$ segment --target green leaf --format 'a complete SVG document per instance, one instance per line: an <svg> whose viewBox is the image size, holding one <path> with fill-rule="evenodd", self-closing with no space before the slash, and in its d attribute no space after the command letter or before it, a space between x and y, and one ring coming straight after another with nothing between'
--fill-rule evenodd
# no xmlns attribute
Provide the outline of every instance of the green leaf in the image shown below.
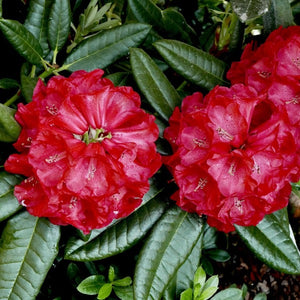
<svg viewBox="0 0 300 300"><path fill-rule="evenodd" d="M19 124L17 122L14 117L16 110L6 106L0 103L0 141L5 142L12 142L16 141L20 133L21 128Z"/></svg>
<svg viewBox="0 0 300 300"><path fill-rule="evenodd" d="M0 79L0 89L4 89L8 90L9 89L18 88L19 86L18 82L16 80L8 78L2 78L4 79Z"/></svg>
<svg viewBox="0 0 300 300"><path fill-rule="evenodd" d="M192 43L192 39L196 39L196 34L194 30L187 23L183 15L176 10L172 8L168 8L162 11L162 16L163 26L164 30L168 32L168 36L171 38L176 37L179 39L188 43Z"/></svg>
<svg viewBox="0 0 300 300"><path fill-rule="evenodd" d="M142 206L128 217L104 231L99 237L85 243L71 239L68 243L66 249L65 258L67 259L79 261L100 260L117 254L122 252L134 245L141 239L142 239L164 212L166 208L167 202L163 199L157 197Z"/></svg>
<svg viewBox="0 0 300 300"><path fill-rule="evenodd" d="M9 219L3 231L0 242L0 299L35 299L44 280L58 252L58 244L60 236L60 231L59 227L50 223L47 219L34 217L27 212L23 212Z"/></svg>
<svg viewBox="0 0 300 300"><path fill-rule="evenodd" d="M229 260L231 256L230 255L227 251L220 249L211 249L206 252L209 257L214 260L218 262L225 262Z"/></svg>
<svg viewBox="0 0 300 300"><path fill-rule="evenodd" d="M115 280L113 283L114 286L124 287L128 286L132 284L132 280L131 277L127 276L128 277L125 277L121 279Z"/></svg>
<svg viewBox="0 0 300 300"><path fill-rule="evenodd" d="M168 210L155 226L151 234L147 240L141 251L137 262L134 280L134 299L160 299L165 289L172 279L174 275L190 254L202 233L203 226L202 219L195 215L188 213L175 206Z"/></svg>
<svg viewBox="0 0 300 300"><path fill-rule="evenodd" d="M138 22L151 24L155 28L159 28L163 25L161 23L162 21L162 16L161 11L158 6L157 6L150 0L128 0L128 4L130 11L134 16Z"/></svg>
<svg viewBox="0 0 300 300"><path fill-rule="evenodd" d="M256 294L253 300L267 300L267 298L266 294L262 293L258 293L260 294Z"/></svg>
<svg viewBox="0 0 300 300"><path fill-rule="evenodd" d="M231 4L234 11L242 22L246 22L247 20L256 18L262 15L268 11L270 0L230 0Z"/></svg>
<svg viewBox="0 0 300 300"><path fill-rule="evenodd" d="M71 19L71 10L69 0L55 0L51 8L49 19L48 28L48 37L51 48L53 50L56 52L60 51L65 44L67 40L70 29Z"/></svg>
<svg viewBox="0 0 300 300"><path fill-rule="evenodd" d="M25 28L22 24L17 21L13 20L4 19L0 19L0 28L2 32L7 39L17 52L22 56L29 62L35 65L39 65L42 61L43 51L40 45L38 40L34 37L32 33Z"/></svg>
<svg viewBox="0 0 300 300"><path fill-rule="evenodd" d="M38 81L38 78L36 77L32 77L30 74L31 65L28 63L24 63L21 69L20 79L21 83L21 90L22 94L26 101L28 103L32 101L33 92L36 85Z"/></svg>
<svg viewBox="0 0 300 300"><path fill-rule="evenodd" d="M224 290L223 290L218 293L213 297L209 300L243 300L242 293L243 295L242 290L235 288L228 288Z"/></svg>
<svg viewBox="0 0 300 300"><path fill-rule="evenodd" d="M128 79L129 73L127 72L118 72L116 73L110 74L105 77L109 79L114 83L115 86L122 86L126 85L127 77Z"/></svg>
<svg viewBox="0 0 300 300"><path fill-rule="evenodd" d="M50 7L53 2L52 0L31 0L29 3L29 9L24 25L35 37L39 42L43 50L44 55L47 55L50 50L48 43L48 21L49 17Z"/></svg>
<svg viewBox="0 0 300 300"><path fill-rule="evenodd" d="M185 78L193 83L209 90L218 85L226 85L227 83L223 80L226 66L225 63L211 55L201 50L187 44L174 40L161 40L154 43L153 45L165 60L174 70Z"/></svg>
<svg viewBox="0 0 300 300"><path fill-rule="evenodd" d="M205 300L210 298L218 289L219 279L217 275L213 275L215 276L210 277L205 283L203 287L203 289L201 294L199 298L199 300Z"/></svg>
<svg viewBox="0 0 300 300"><path fill-rule="evenodd" d="M179 105L181 100L179 95L175 89L164 74L150 57L150 56L141 49L136 48L132 48L130 51L130 60L134 77L140 89L150 104L156 111L161 117L167 121L173 112L174 108Z"/></svg>
<svg viewBox="0 0 300 300"><path fill-rule="evenodd" d="M105 283L105 279L103 275L92 275L83 280L77 287L77 290L81 293L87 295L97 295L100 289Z"/></svg>
<svg viewBox="0 0 300 300"><path fill-rule="evenodd" d="M97 299L101 299L99 300L105 299L111 294L112 290L112 283L107 283L103 285L100 289L98 294Z"/></svg>
<svg viewBox="0 0 300 300"><path fill-rule="evenodd" d="M194 285L199 284L202 289L206 280L206 274L203 268L201 267L199 267L196 271L194 275Z"/></svg>
<svg viewBox="0 0 300 300"><path fill-rule="evenodd" d="M71 71L82 70L90 71L97 68L104 68L128 53L128 52L131 47L136 47L145 39L151 28L149 25L134 23L132 24L128 24L113 28L100 33L88 39L80 44L67 58L65 62L65 68Z"/></svg>
<svg viewBox="0 0 300 300"><path fill-rule="evenodd" d="M109 282L113 282L115 278L115 271L113 266L110 266L109 269L108 274L108 278Z"/></svg>
<svg viewBox="0 0 300 300"><path fill-rule="evenodd" d="M131 286L121 287L113 286L113 290L118 297L119 298L122 300L132 300L133 298L133 287Z"/></svg>
<svg viewBox="0 0 300 300"><path fill-rule="evenodd" d="M258 257L261 260L271 267L288 274L300 274L300 254L299 250L296 246L292 230L287 231L288 224L286 220L278 218L278 214L271 214L266 216L257 226L242 227L242 226L235 225L237 231L246 244Z"/></svg>
<svg viewBox="0 0 300 300"><path fill-rule="evenodd" d="M292 10L290 5L289 0L270 0L271 2L269 9L269 11L264 15L263 16L263 20L264 30L266 34L268 34L279 27L280 26L287 27L293 25L294 25L294 20Z"/></svg>
<svg viewBox="0 0 300 300"><path fill-rule="evenodd" d="M14 187L17 183L18 185L22 179L20 176L15 175L4 172L0 172L0 208L1 206L0 213L0 221L2 221L7 218L14 214L16 212L21 208L18 201L15 197L13 191L14 191Z"/></svg>
<svg viewBox="0 0 300 300"><path fill-rule="evenodd" d="M188 289L182 292L180 296L180 300L192 300L193 298L193 292L192 288L188 288Z"/></svg>

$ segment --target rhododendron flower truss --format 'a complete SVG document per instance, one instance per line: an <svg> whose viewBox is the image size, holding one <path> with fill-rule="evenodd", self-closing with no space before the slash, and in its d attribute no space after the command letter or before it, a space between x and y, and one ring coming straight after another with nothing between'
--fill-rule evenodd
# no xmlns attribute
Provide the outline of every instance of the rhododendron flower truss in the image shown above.
<svg viewBox="0 0 300 300"><path fill-rule="evenodd" d="M293 126L290 121L290 112L283 107L278 107L268 99L267 93L259 93L253 88L238 83L229 88L216 86L204 99L201 94L197 93L184 99L180 110L176 108L170 120L170 126L165 131L164 135L171 144L174 154L164 158L164 162L172 173L179 189L172 197L180 207L190 212L207 215L209 224L223 231L228 232L234 230L234 224L245 226L256 225L266 215L286 206L291 189L289 182L293 180L299 180L298 155Z"/></svg>
<svg viewBox="0 0 300 300"><path fill-rule="evenodd" d="M142 198L149 188L149 180L161 165L161 157L156 151L155 141L158 137L158 128L154 121L154 116L148 114L140 108L140 96L129 87L115 87L110 80L102 78L103 70L96 70L92 72L77 71L68 78L57 76L51 78L46 86L40 80L35 89L32 102L26 105L19 104L16 118L23 128L15 147L21 153L11 155L4 165L7 171L24 175L28 178L15 188L15 194L20 203L33 215L41 217L49 217L54 223L63 225L70 224L88 233L90 230L108 225L114 219L127 216L141 204Z"/></svg>

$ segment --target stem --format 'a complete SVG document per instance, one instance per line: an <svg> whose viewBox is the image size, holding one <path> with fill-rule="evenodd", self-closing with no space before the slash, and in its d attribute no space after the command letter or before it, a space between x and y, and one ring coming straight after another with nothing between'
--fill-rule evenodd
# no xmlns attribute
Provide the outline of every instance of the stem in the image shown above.
<svg viewBox="0 0 300 300"><path fill-rule="evenodd" d="M20 96L21 92L21 90L20 88L17 92L17 93L4 103L5 106L9 106L15 102Z"/></svg>

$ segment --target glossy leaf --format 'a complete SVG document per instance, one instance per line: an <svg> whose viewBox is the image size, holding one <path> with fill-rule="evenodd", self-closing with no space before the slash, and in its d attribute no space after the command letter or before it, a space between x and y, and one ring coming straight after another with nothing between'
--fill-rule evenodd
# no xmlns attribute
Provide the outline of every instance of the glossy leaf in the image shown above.
<svg viewBox="0 0 300 300"><path fill-rule="evenodd" d="M29 3L29 9L24 25L35 37L39 42L43 50L44 56L50 51L48 43L48 22L50 7L53 2L52 0L31 0Z"/></svg>
<svg viewBox="0 0 300 300"><path fill-rule="evenodd" d="M162 13L163 29L168 32L168 36L171 38L173 37L179 39L188 43L192 43L192 40L196 38L196 34L194 30L187 23L184 17L181 13L176 10L171 8L168 8L164 10L163 9Z"/></svg>
<svg viewBox="0 0 300 300"><path fill-rule="evenodd" d="M80 44L67 58L65 62L65 68L74 71L84 69L82 70L90 71L96 68L104 68L123 56L127 54L130 48L138 46L146 37L149 32L151 27L149 25L134 23L113 28L100 33L88 39Z"/></svg>
<svg viewBox="0 0 300 300"><path fill-rule="evenodd" d="M55 0L52 5L49 18L48 31L48 36L51 49L57 52L63 47L67 39L70 30L71 18L71 12L69 0Z"/></svg>
<svg viewBox="0 0 300 300"><path fill-rule="evenodd" d="M128 0L128 4L130 11L134 16L137 21L141 23L150 24L155 28L159 28L163 25L161 24L162 20L162 16L161 11L158 6L157 6L150 0Z"/></svg>
<svg viewBox="0 0 300 300"><path fill-rule="evenodd" d="M105 299L111 294L112 290L112 283L107 283L105 284L100 288L97 298L98 299L102 300Z"/></svg>
<svg viewBox="0 0 300 300"><path fill-rule="evenodd" d="M265 32L268 33L276 29L280 26L286 27L290 26L294 24L293 15L291 7L289 0L270 0L270 4L269 11L264 15L263 16L263 23Z"/></svg>
<svg viewBox="0 0 300 300"><path fill-rule="evenodd" d="M1 206L0 213L0 221L4 221L3 220L9 217L19 210L21 207L18 201L15 197L13 192L14 190L14 186L19 183L23 179L19 176L15 175L4 172L0 172L0 208Z"/></svg>
<svg viewBox="0 0 300 300"><path fill-rule="evenodd" d="M12 142L16 141L19 135L21 128L19 124L17 122L14 117L16 110L6 106L0 103L0 141L5 142Z"/></svg>
<svg viewBox="0 0 300 300"><path fill-rule="evenodd" d="M105 282L105 277L102 275L92 275L83 280L77 287L77 289L80 293L88 295L97 295L101 287Z"/></svg>
<svg viewBox="0 0 300 300"><path fill-rule="evenodd" d="M164 293L164 299L177 299L181 292L189 288L193 288L193 278L196 271L199 265L202 250L203 238L203 232L200 236L191 253L187 258L183 265L179 269L176 273L170 284Z"/></svg>
<svg viewBox="0 0 300 300"><path fill-rule="evenodd" d="M152 232L141 251L137 262L134 280L134 299L160 299L165 289L168 285L177 271L185 261L192 251L199 238L202 233L203 227L202 220L197 216L186 212L175 206L168 210L155 226Z"/></svg>
<svg viewBox="0 0 300 300"><path fill-rule="evenodd" d="M174 40L161 40L154 43L154 46L169 65L178 73L188 80L200 86L209 90L218 85L224 85L228 84L223 80L226 66L225 63L211 55L201 50L187 44Z"/></svg>
<svg viewBox="0 0 300 300"><path fill-rule="evenodd" d="M130 60L134 77L140 89L150 104L161 117L167 121L173 112L174 108L179 105L181 100L179 95L175 89L164 74L155 63L148 54L141 49L136 48L132 48L130 51Z"/></svg>
<svg viewBox="0 0 300 300"><path fill-rule="evenodd" d="M231 4L234 11L238 16L242 22L246 22L247 20L256 18L262 15L267 12L269 7L270 1L268 0L230 0Z"/></svg>
<svg viewBox="0 0 300 300"><path fill-rule="evenodd" d="M221 291L211 298L210 300L243 300L243 295L242 290L235 288L228 288L226 289Z"/></svg>
<svg viewBox="0 0 300 300"><path fill-rule="evenodd" d="M237 231L246 244L258 257L261 260L274 269L290 274L300 274L300 252L296 245L292 231L289 229L289 225L286 220L278 217L278 214L274 214L266 215L264 219L256 226L243 227L235 225Z"/></svg>
<svg viewBox="0 0 300 300"><path fill-rule="evenodd" d="M167 202L160 198L151 200L150 202L142 206L128 217L122 220L116 224L110 227L106 230L98 237L86 243L76 243L71 238L66 248L65 258L71 260L80 261L99 260L121 253L135 244L149 231L154 224L162 215L166 207Z"/></svg>
<svg viewBox="0 0 300 300"><path fill-rule="evenodd" d="M40 64L42 60L43 52L38 40L34 37L32 33L26 29L27 28L17 21L13 20L4 19L0 19L0 28L2 32L7 39L17 52L22 56L29 62L35 65Z"/></svg>
<svg viewBox="0 0 300 300"><path fill-rule="evenodd" d="M58 252L58 244L60 236L59 226L53 225L46 219L33 217L26 211L15 216L8 221L2 233L0 244L0 299L35 299L44 280Z"/></svg>
<svg viewBox="0 0 300 300"><path fill-rule="evenodd" d="M113 290L116 295L122 300L133 300L133 290L132 286L122 287L113 286Z"/></svg>

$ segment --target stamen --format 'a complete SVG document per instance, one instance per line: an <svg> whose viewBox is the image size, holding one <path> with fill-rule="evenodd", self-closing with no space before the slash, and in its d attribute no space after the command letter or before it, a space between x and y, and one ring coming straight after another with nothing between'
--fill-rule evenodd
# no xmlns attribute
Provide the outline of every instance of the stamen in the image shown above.
<svg viewBox="0 0 300 300"><path fill-rule="evenodd" d="M236 167L235 163L231 163L228 173L232 176L234 176L236 171Z"/></svg>
<svg viewBox="0 0 300 300"><path fill-rule="evenodd" d="M216 130L219 136L224 139L228 141L232 141L234 137L227 132L223 129L221 128L217 128Z"/></svg>
<svg viewBox="0 0 300 300"><path fill-rule="evenodd" d="M206 186L208 182L207 178L200 178L197 186L194 190L194 192L196 192L200 189L203 190L205 186Z"/></svg>
<svg viewBox="0 0 300 300"><path fill-rule="evenodd" d="M193 143L202 148L208 148L208 144L205 137L204 139L193 138Z"/></svg>

